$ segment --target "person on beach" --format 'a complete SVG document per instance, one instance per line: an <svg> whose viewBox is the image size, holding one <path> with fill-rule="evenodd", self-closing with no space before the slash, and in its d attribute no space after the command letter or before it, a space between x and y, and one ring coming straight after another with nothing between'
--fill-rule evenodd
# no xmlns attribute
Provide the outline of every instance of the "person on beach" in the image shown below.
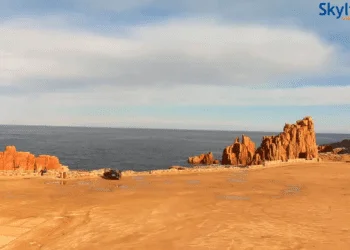
<svg viewBox="0 0 350 250"><path fill-rule="evenodd" d="M41 175L42 177L43 175L43 174L47 172L47 168L45 167L44 169L40 171Z"/></svg>

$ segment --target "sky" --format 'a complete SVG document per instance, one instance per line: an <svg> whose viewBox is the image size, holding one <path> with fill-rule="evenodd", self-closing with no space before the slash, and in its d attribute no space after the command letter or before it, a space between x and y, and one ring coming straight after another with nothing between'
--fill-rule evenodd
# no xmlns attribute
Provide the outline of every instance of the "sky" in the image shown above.
<svg viewBox="0 0 350 250"><path fill-rule="evenodd" d="M285 123L292 123L306 116L312 116L315 122L316 132L350 133L350 22L331 15L320 16L319 1L241 0L179 0L175 1L157 0L83 0L46 1L42 0L0 0L0 104L3 109L0 124L155 128L220 130L281 131ZM333 5L343 6L345 2L334 0Z"/></svg>

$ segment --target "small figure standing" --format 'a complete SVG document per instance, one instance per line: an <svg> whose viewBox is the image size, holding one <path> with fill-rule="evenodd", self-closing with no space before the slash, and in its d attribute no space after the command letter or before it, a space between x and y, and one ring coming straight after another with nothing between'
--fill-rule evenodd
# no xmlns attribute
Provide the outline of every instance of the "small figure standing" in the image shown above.
<svg viewBox="0 0 350 250"><path fill-rule="evenodd" d="M47 172L47 168L45 167L44 169L40 171L41 175L42 177L43 175L43 174Z"/></svg>

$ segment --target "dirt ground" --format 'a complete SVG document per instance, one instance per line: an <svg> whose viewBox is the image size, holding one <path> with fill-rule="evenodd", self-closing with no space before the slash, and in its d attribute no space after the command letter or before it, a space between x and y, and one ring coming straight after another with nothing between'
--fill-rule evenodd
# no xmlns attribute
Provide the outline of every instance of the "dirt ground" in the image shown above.
<svg viewBox="0 0 350 250"><path fill-rule="evenodd" d="M350 164L345 162L324 162L311 164L296 164L261 170L185 174L177 175L130 176L118 181L97 179L59 181L42 178L28 179L0 179L0 249L61 249L148 249L152 250L175 249L250 249L255 250L314 249L345 250L350 248Z"/></svg>

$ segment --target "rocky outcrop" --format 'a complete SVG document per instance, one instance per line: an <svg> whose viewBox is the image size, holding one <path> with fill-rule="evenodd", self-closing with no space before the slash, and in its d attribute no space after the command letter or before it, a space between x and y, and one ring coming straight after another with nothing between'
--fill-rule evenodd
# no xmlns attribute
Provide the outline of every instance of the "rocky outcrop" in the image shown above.
<svg viewBox="0 0 350 250"><path fill-rule="evenodd" d="M214 157L212 153L213 152L207 152L209 153L198 155L200 156L193 156L188 158L188 163L190 164L197 165L201 164L202 165L210 165L215 163L213 162L217 162Z"/></svg>
<svg viewBox="0 0 350 250"><path fill-rule="evenodd" d="M311 117L305 117L305 118L296 122L296 124L285 124L283 132L276 136L264 136L261 145L257 150L254 156L252 164L260 164L264 161L275 161L277 160L286 161L290 159L304 158L309 160L318 157L318 149L316 143L316 137L314 127L314 123Z"/></svg>
<svg viewBox="0 0 350 250"><path fill-rule="evenodd" d="M233 144L225 148L223 151L221 165L260 165L267 161L287 162L288 160L301 159L311 160L312 159L318 158L318 150L329 150L329 147L318 147L316 143L316 136L314 128L314 123L312 117L306 117L293 124L285 124L283 132L275 136L263 136L261 146L255 150L255 144L248 136L242 135L242 142L240 142L239 138L236 138ZM200 164L205 165L218 164L219 162L215 160L211 152L210 153L187 158L190 164ZM333 151L333 146L330 150Z"/></svg>
<svg viewBox="0 0 350 250"><path fill-rule="evenodd" d="M340 141L342 142L338 142L330 144L328 145L331 146L334 148L350 148L350 139L346 139L344 140Z"/></svg>
<svg viewBox="0 0 350 250"><path fill-rule="evenodd" d="M235 142L231 145L225 148L223 152L222 159L222 164L225 165L249 165L252 163L255 151L255 143L251 141L251 140L248 136L242 135L242 143L239 142L239 138L236 138Z"/></svg>
<svg viewBox="0 0 350 250"><path fill-rule="evenodd" d="M350 148L343 148L337 153L340 154L350 154Z"/></svg>
<svg viewBox="0 0 350 250"><path fill-rule="evenodd" d="M342 140L344 141L318 146L318 152L321 153L326 153L331 152L337 154L342 154L349 153L350 151L350 140L348 139Z"/></svg>
<svg viewBox="0 0 350 250"><path fill-rule="evenodd" d="M38 171L45 168L48 170L54 170L67 169L67 167L60 164L59 159L55 156L45 155L41 155L37 156L37 157L29 152L18 152L14 146L6 146L5 151L0 153L0 170L32 170L36 169Z"/></svg>
<svg viewBox="0 0 350 250"><path fill-rule="evenodd" d="M318 152L321 153L333 152L333 147L329 145L320 145L322 146L318 146Z"/></svg>

